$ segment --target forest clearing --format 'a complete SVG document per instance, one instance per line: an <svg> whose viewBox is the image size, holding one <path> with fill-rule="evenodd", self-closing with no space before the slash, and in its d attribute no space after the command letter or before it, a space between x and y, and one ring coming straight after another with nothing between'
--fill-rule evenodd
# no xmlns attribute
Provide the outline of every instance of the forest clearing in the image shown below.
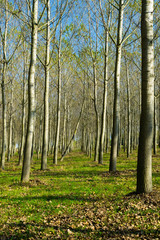
<svg viewBox="0 0 160 240"><path fill-rule="evenodd" d="M117 173L108 173L109 165L109 154L105 154L103 166L98 164L84 154L77 151L69 154L65 159L56 166L52 164L51 156L49 159L49 169L44 171L40 171L40 161L34 157L31 169L31 180L27 183L20 183L20 167L17 166L17 157L14 157L6 167L6 171L0 173L0 189L1 193L0 204L0 239L31 239L112 239L159 239L160 235L160 167L159 163L160 151L153 159L153 192L149 194L140 194L138 195L134 194L136 182L136 164L137 152L135 151L128 160L125 153L121 152L118 162Z"/></svg>

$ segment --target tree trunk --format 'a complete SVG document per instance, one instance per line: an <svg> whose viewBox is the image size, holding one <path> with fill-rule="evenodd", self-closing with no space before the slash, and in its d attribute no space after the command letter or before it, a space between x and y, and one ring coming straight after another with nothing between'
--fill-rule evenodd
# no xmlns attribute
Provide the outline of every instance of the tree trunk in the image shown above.
<svg viewBox="0 0 160 240"><path fill-rule="evenodd" d="M5 28L3 40L3 59L2 76L2 147L1 164L1 168L4 169L5 167L5 163L6 145L7 141L6 136L6 116L7 112L6 99L5 91L6 77L7 64L6 53L7 37L8 23L8 0L5 0Z"/></svg>
<svg viewBox="0 0 160 240"><path fill-rule="evenodd" d="M106 152L108 153L109 152L110 142L110 131L109 118L109 113L107 113L107 126L106 139Z"/></svg>
<svg viewBox="0 0 160 240"><path fill-rule="evenodd" d="M25 147L24 154L23 168L22 170L21 181L23 182L27 182L29 181L30 173L31 153L32 149L33 135L34 130L35 110L35 66L36 62L37 46L37 42L38 24L37 20L38 16L38 0L33 0L33 9L32 24L31 43L31 55L29 71L28 82L28 120L27 131Z"/></svg>
<svg viewBox="0 0 160 240"><path fill-rule="evenodd" d="M42 146L41 148L42 137L41 134L42 136L42 124L43 120L42 119L43 117L41 113L40 118L39 131L39 137L38 141L37 154L37 159L39 159L41 151Z"/></svg>
<svg viewBox="0 0 160 240"><path fill-rule="evenodd" d="M120 78L121 60L121 56L122 42L122 38L123 20L124 2L125 1L121 0L119 2L119 8L118 27L117 39L116 54L115 70L114 83L114 100L113 119L113 127L112 140L111 147L110 162L109 171L116 171L117 154L118 146L119 125L120 111Z"/></svg>
<svg viewBox="0 0 160 240"><path fill-rule="evenodd" d="M87 133L86 129L85 114L83 114L82 123L82 139L81 148L82 152L86 152L86 131ZM86 109L86 88L85 73L84 75L84 79L83 90L83 94L84 108L84 113Z"/></svg>
<svg viewBox="0 0 160 240"><path fill-rule="evenodd" d="M140 123L140 135L138 153L137 176L137 193L147 193L152 191L152 154L153 132L153 125L154 103L154 57L153 34L153 0L142 0L141 26L142 46L142 109Z"/></svg>
<svg viewBox="0 0 160 240"><path fill-rule="evenodd" d="M128 109L127 113L128 125L127 142L127 158L129 157L131 149L130 151L131 142L130 144L131 136L131 127L130 112L130 89L129 74L128 64L126 61L126 71L127 87L127 107L128 105L127 111Z"/></svg>
<svg viewBox="0 0 160 240"><path fill-rule="evenodd" d="M101 129L100 139L99 154L99 163L102 164L103 162L103 155L104 143L104 139L106 127L106 118L107 102L107 89L108 73L108 39L109 35L108 32L108 28L106 29L105 27L105 49L104 66L104 85L103 102L102 116Z"/></svg>
<svg viewBox="0 0 160 240"><path fill-rule="evenodd" d="M99 116L97 102L97 85L96 70L96 62L93 63L93 67L94 83L94 105L96 116L96 135L95 142L94 161L98 162L98 157L99 147L99 143L100 131ZM90 140L89 141L90 143Z"/></svg>
<svg viewBox="0 0 160 240"><path fill-rule="evenodd" d="M86 152L86 143L85 138L86 140L85 136L86 138L86 131L84 122L84 118L82 121L82 137L81 150L82 152Z"/></svg>
<svg viewBox="0 0 160 240"><path fill-rule="evenodd" d="M10 108L10 112L9 127L8 142L8 153L7 160L9 163L10 159L12 150L12 131L13 119L12 121L13 108L12 104L13 98L13 84L11 80L11 93Z"/></svg>
<svg viewBox="0 0 160 240"><path fill-rule="evenodd" d="M55 141L54 152L54 156L53 163L56 164L57 164L58 149L59 143L60 127L60 122L61 108L60 110L61 106L61 83L62 85L61 80L61 44L62 32L62 28L60 25L60 35L59 39L58 54L58 94L57 111L57 121L56 132Z"/></svg>
<svg viewBox="0 0 160 240"><path fill-rule="evenodd" d="M66 112L67 108L66 110L67 105L66 100L66 93L64 93L64 112L63 125L63 129L62 144L62 155L66 147Z"/></svg>
<svg viewBox="0 0 160 240"><path fill-rule="evenodd" d="M25 127L26 109L25 105L26 103L26 89L27 91L26 87L27 88L26 84L27 86L26 81L26 63L27 65L26 53L25 44L24 47L24 65L23 80L23 95L22 110L22 129L21 144L19 157L19 161L18 165L22 165L22 160L24 152L25 136Z"/></svg>
<svg viewBox="0 0 160 240"><path fill-rule="evenodd" d="M74 139L78 129L80 121L83 111L84 106L84 102L83 102L80 114L75 128L71 138L67 146L62 154L60 161L62 161L64 156L66 155Z"/></svg>
<svg viewBox="0 0 160 240"><path fill-rule="evenodd" d="M45 170L47 167L47 162L48 144L48 136L49 130L48 132L49 122L49 84L49 74L50 50L50 12L50 0L47 0L47 21L46 38L46 47L45 64L45 84L44 101L44 119L43 136L42 154L41 163L41 170Z"/></svg>

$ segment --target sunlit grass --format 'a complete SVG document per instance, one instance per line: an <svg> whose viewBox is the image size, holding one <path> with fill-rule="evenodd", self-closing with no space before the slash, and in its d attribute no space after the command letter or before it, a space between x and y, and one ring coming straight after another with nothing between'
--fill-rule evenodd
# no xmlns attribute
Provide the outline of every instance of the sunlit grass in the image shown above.
<svg viewBox="0 0 160 240"><path fill-rule="evenodd" d="M147 214L152 214L152 208L147 208L143 209L141 205L138 211L136 205L139 201L139 198L131 199L124 203L124 197L128 194L136 190L136 168L137 154L136 151L127 159L125 154L121 152L117 162L117 173L108 173L109 165L109 154L105 154L103 166L98 164L84 154L78 152L74 152L65 157L63 162L59 162L57 166L53 165L53 161L50 155L48 159L48 170L44 171L40 171L40 161L34 155L31 171L30 183L21 184L20 180L21 176L21 167L17 166L18 159L14 157L11 162L6 164L6 170L0 172L0 204L1 216L0 221L2 232L1 237L7 232L7 236L13 236L13 239L16 239L16 235L19 239L32 239L32 229L35 233L39 229L44 232L43 240L45 238L45 234L49 234L47 238L51 237L51 233L58 234L53 226L44 227L44 220L48 217L54 217L66 214L73 219L78 217L71 217L76 210L86 205L90 208L95 203L105 206L105 210L110 216L112 222L118 213L118 216L124 215L124 221L128 221L130 214L136 214L144 216ZM153 158L153 182L154 190L158 191L159 187L160 177L158 165L159 155ZM66 229L61 229L60 238L65 239ZM24 234L20 230L22 222L26 227ZM17 235L12 233L11 229L14 229L16 223ZM146 229L153 229L153 224L149 223ZM77 229L77 237L81 235ZM100 232L96 237L102 236ZM96 212L99 206L95 207ZM108 223L103 222L104 226ZM89 237L89 232L87 236ZM132 205L133 200L134 204Z"/></svg>

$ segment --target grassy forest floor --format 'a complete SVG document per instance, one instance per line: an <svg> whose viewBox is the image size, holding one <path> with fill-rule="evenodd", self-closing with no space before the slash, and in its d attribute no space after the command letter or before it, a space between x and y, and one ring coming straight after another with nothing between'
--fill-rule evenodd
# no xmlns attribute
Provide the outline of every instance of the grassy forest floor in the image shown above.
<svg viewBox="0 0 160 240"><path fill-rule="evenodd" d="M40 171L40 161L34 157L31 170L31 179L29 183L25 184L20 184L21 168L17 166L18 158L15 156L10 163L6 163L6 170L0 172L0 240L13 239L104 239L160 239L160 151L153 159L153 193L144 195L136 195L132 193L136 188L136 151L130 158L126 159L126 154L121 153L117 163L117 173L108 173L109 163L109 155L105 155L104 164L99 165L85 155L79 152L74 152L65 157L63 162L59 162L57 166L52 165L52 158L49 156L48 165L48 170L44 171Z"/></svg>

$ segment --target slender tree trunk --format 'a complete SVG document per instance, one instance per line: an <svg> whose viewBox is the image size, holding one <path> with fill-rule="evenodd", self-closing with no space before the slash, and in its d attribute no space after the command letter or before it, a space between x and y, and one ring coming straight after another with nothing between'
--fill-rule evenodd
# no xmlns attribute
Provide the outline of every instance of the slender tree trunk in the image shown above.
<svg viewBox="0 0 160 240"><path fill-rule="evenodd" d="M89 157L92 158L92 138L91 133L90 131L89 137L90 141L89 139L90 143L90 149L89 152L90 150Z"/></svg>
<svg viewBox="0 0 160 240"><path fill-rule="evenodd" d="M71 134L70 125L71 127L70 120L71 120L70 117L70 107L68 103L67 108L67 117L66 126L67 124L66 131L66 143L68 146L70 139ZM69 149L68 150L69 152Z"/></svg>
<svg viewBox="0 0 160 240"><path fill-rule="evenodd" d="M26 101L26 89L27 91L26 87L27 89L26 78L26 65L27 63L25 47L24 45L24 65L23 80L23 95L22 110L22 129L21 144L19 157L19 161L18 165L22 165L22 160L24 152L25 136L25 131L26 127L25 129L26 115L26 105L25 107Z"/></svg>
<svg viewBox="0 0 160 240"><path fill-rule="evenodd" d="M82 123L82 139L81 148L82 152L86 152L86 125L85 118L85 114L83 114ZM84 111L85 113L86 105L86 88L85 73L84 75L84 79L83 90L83 95L84 107Z"/></svg>
<svg viewBox="0 0 160 240"><path fill-rule="evenodd" d="M121 0L119 2L119 8L118 27L117 39L116 54L115 70L114 83L114 100L113 119L113 127L112 140L111 147L110 162L109 171L116 171L117 154L118 144L119 127L120 109L120 78L121 60L122 40L123 19L124 6L124 2L125 1Z"/></svg>
<svg viewBox="0 0 160 240"><path fill-rule="evenodd" d="M42 136L41 132L42 134L42 127L43 117L41 113L40 118L39 131L39 135L38 144L37 155L37 159L39 159L41 151L42 146L41 148L42 137L41 134Z"/></svg>
<svg viewBox="0 0 160 240"><path fill-rule="evenodd" d="M136 150L137 146L137 127L136 116L136 112L134 109L134 150Z"/></svg>
<svg viewBox="0 0 160 240"><path fill-rule="evenodd" d="M107 127L106 140L106 152L108 153L109 152L110 142L110 127L109 123L110 125L109 120L109 113L107 113Z"/></svg>
<svg viewBox="0 0 160 240"><path fill-rule="evenodd" d="M66 112L67 108L66 110L67 105L66 98L66 93L64 93L64 112L63 125L63 129L62 144L62 155L66 147Z"/></svg>
<svg viewBox="0 0 160 240"><path fill-rule="evenodd" d="M6 131L6 121L7 109L6 100L5 89L6 77L7 65L6 52L7 40L8 22L8 0L5 0L5 28L3 40L3 59L2 76L2 110L2 147L1 164L1 168L3 169L5 168L5 164L6 146L7 142Z"/></svg>
<svg viewBox="0 0 160 240"><path fill-rule="evenodd" d="M119 129L118 134L118 141L117 154L117 158L119 155L121 144L121 117L119 118L119 122L118 131Z"/></svg>
<svg viewBox="0 0 160 240"><path fill-rule="evenodd" d="M107 29L105 27L105 49L104 66L104 85L103 102L102 116L101 129L100 139L99 156L99 163L102 164L103 162L103 155L104 143L104 139L106 127L106 118L107 102L107 89L108 73L108 40L109 36L108 31L108 26Z"/></svg>
<svg viewBox="0 0 160 240"><path fill-rule="evenodd" d="M5 81L6 69L6 65L4 62L3 66L2 77L2 117L3 115L2 120L2 147L1 164L1 168L4 169L5 167L5 162L6 146L6 140L7 142L6 137L6 110L7 112L6 107L7 107L6 104L5 87Z"/></svg>
<svg viewBox="0 0 160 240"><path fill-rule="evenodd" d="M131 136L131 130L130 126L131 128L130 113L130 88L129 73L128 64L126 61L126 71L127 87L127 102L128 110L127 108L128 112L127 110L128 127L127 146L127 158L129 157L130 153L130 148L131 142L130 144Z"/></svg>
<svg viewBox="0 0 160 240"><path fill-rule="evenodd" d="M97 163L98 159L99 145L100 129L99 116L97 102L97 85L96 70L96 62L93 63L93 67L94 83L94 105L96 116L96 133L95 144L95 148L94 161L96 161Z"/></svg>
<svg viewBox="0 0 160 240"><path fill-rule="evenodd" d="M62 155L60 161L62 161L64 156L66 155L74 139L78 129L81 118L83 111L84 106L84 102L83 102L80 114L75 128L71 138L67 146L66 145L66 149L64 150Z"/></svg>
<svg viewBox="0 0 160 240"><path fill-rule="evenodd" d="M15 137L14 124L14 118L12 118L12 145L11 152L11 156L12 158L15 152L15 146L14 148L15 144Z"/></svg>
<svg viewBox="0 0 160 240"><path fill-rule="evenodd" d="M90 131L88 127L87 136L87 156L90 157L90 148L91 150L90 146L91 142L89 141L91 140L90 137Z"/></svg>
<svg viewBox="0 0 160 240"><path fill-rule="evenodd" d="M153 132L153 125L154 103L154 57L153 34L153 0L142 0L141 26L142 46L142 109L140 123L140 135L138 153L137 176L137 193L147 193L152 191L152 154Z"/></svg>
<svg viewBox="0 0 160 240"><path fill-rule="evenodd" d="M60 27L60 35L59 39L58 54L58 94L57 111L57 121L56 132L55 141L54 152L54 156L53 163L56 164L57 164L58 149L59 143L60 127L60 122L61 118L60 120L61 108L60 110L61 106L61 45L62 31L62 27Z"/></svg>
<svg viewBox="0 0 160 240"><path fill-rule="evenodd" d="M44 101L44 119L43 136L42 154L41 163L41 170L45 170L47 167L47 162L48 144L48 136L49 130L48 132L49 122L49 100L48 102L49 96L49 70L50 52L50 14L50 0L47 0L47 21L46 38L46 47L45 64L45 84Z"/></svg>
<svg viewBox="0 0 160 240"><path fill-rule="evenodd" d="M29 181L30 173L31 153L32 149L33 135L34 129L35 109L35 67L36 61L37 47L37 43L38 23L37 21L38 17L38 0L33 0L33 13L32 20L31 47L31 55L29 71L28 82L28 119L27 132L25 146L24 154L24 158L22 172L21 181L23 182L27 182Z"/></svg>
<svg viewBox="0 0 160 240"><path fill-rule="evenodd" d="M86 131L84 123L84 118L82 121L82 137L81 150L82 152L86 152L86 142L85 141Z"/></svg>
<svg viewBox="0 0 160 240"><path fill-rule="evenodd" d="M13 119L12 121L13 108L12 104L13 98L13 85L11 80L11 93L10 108L10 112L9 127L8 142L8 152L7 161L9 162L10 160L12 148L12 131Z"/></svg>
<svg viewBox="0 0 160 240"><path fill-rule="evenodd" d="M36 129L33 129L33 133L32 142L31 157L31 164L33 161L33 157L35 144L35 134L34 130ZM35 122L37 121L35 120L34 120Z"/></svg>
<svg viewBox="0 0 160 240"><path fill-rule="evenodd" d="M126 116L125 118L126 114L126 110L124 116L123 122L124 120L124 134L123 147L125 153L126 150Z"/></svg>
<svg viewBox="0 0 160 240"><path fill-rule="evenodd" d="M48 147L48 156L50 152L51 154L52 149L51 151L52 147L52 142L51 144L52 138L52 125L51 112L49 115L49 134Z"/></svg>

